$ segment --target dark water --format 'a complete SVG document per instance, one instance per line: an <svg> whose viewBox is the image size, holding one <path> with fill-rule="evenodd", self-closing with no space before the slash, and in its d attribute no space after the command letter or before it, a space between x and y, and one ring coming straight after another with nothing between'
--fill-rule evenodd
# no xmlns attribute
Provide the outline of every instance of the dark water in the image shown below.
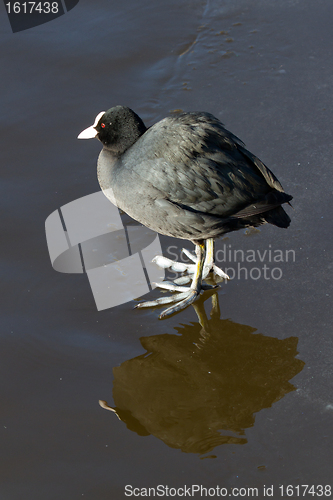
<svg viewBox="0 0 333 500"><path fill-rule="evenodd" d="M331 303L332 199L332 166L333 6L329 0L248 0L141 2L82 1L66 15L36 28L13 34L4 10L1 19L1 203L2 269L1 292L2 318L0 360L2 386L0 500L124 499L125 485L140 487L199 485L210 487L258 488L258 498L264 498L263 488L274 485L274 498L281 498L280 485L332 485L333 396ZM129 105L150 125L175 109L211 111L276 173L287 191L294 196L291 227L287 231L268 226L245 234L240 231L217 243L221 266L235 269L235 279L220 288L218 293L168 320L158 321L158 310L132 310L134 302L97 312L86 275L60 274L51 268L43 226L48 215L68 202L98 191L95 167L100 145L95 141L76 141L77 133L90 124L98 112L117 104ZM167 256L171 245L182 248L182 241L160 238ZM239 249L257 260L241 262L241 256L227 253ZM263 262L269 269L263 276Z"/></svg>

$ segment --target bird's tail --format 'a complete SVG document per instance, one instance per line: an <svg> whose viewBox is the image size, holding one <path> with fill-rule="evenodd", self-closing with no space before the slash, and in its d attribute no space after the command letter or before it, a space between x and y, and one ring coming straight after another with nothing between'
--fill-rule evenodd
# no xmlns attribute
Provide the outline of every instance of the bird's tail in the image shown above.
<svg viewBox="0 0 333 500"><path fill-rule="evenodd" d="M283 206L279 206L262 214L263 218L269 223L281 228L285 228L289 227L291 220L287 213L285 211L282 207Z"/></svg>

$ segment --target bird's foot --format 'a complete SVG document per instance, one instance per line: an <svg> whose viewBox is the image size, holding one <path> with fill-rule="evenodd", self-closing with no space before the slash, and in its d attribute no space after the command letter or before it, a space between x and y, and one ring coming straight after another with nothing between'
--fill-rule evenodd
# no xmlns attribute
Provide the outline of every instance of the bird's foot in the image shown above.
<svg viewBox="0 0 333 500"><path fill-rule="evenodd" d="M189 281L190 283L191 277L187 276L179 278L173 281L168 281L158 282L153 283L156 287L160 288L174 292L189 292L191 289L191 287L186 287L181 285L188 283ZM201 286L201 290L209 290L217 287L211 285L202 283ZM180 279L185 277L187 281L181 282Z"/></svg>
<svg viewBox="0 0 333 500"><path fill-rule="evenodd" d="M135 308L155 307L160 305L169 304L175 304L165 310L160 314L159 319L165 318L184 309L194 302L199 296L202 290L216 288L217 286L204 285L199 288L185 287L181 287L169 282L161 283L156 285L166 289L179 292L176 295L158 298L154 301L150 301L142 302L136 305Z"/></svg>
<svg viewBox="0 0 333 500"><path fill-rule="evenodd" d="M213 263L212 269L213 273L220 277L220 278L224 279L229 280L230 278L223 270L214 264Z"/></svg>
<svg viewBox="0 0 333 500"><path fill-rule="evenodd" d="M158 255L152 259L152 262L156 264L160 267L164 269L169 269L170 271L181 272L186 272L190 274L194 274L195 270L195 263L193 264L187 264L183 262L178 261L174 261L161 255Z"/></svg>
<svg viewBox="0 0 333 500"><path fill-rule="evenodd" d="M153 260L156 264L163 268L178 272L188 273L170 282L166 281L154 284L159 287L177 293L172 296L162 297L152 301L142 302L136 305L136 308L153 307L166 304L174 304L159 315L160 320L184 309L194 302L199 296L202 290L210 290L215 288L219 285L213 285L203 284L202 280L206 278L211 270L224 279L230 279L227 275L213 263L213 240L210 242L207 253L204 244L197 243L196 248L196 257L185 248L181 251L194 263L190 264L174 261L162 256L156 256ZM192 283L190 287L186 286L188 283Z"/></svg>
<svg viewBox="0 0 333 500"><path fill-rule="evenodd" d="M193 262L193 264L187 264L183 262L173 261L163 256L156 256L152 262L156 263L160 267L164 269L168 269L172 271L179 272L187 272L188 275L177 278L172 282L175 284L181 286L190 282L195 272L196 267L197 263L197 257L183 247L182 252L187 258ZM218 276L223 279L230 279L228 275L221 269L215 265L213 261L206 261L204 265L202 279L205 279L211 271Z"/></svg>

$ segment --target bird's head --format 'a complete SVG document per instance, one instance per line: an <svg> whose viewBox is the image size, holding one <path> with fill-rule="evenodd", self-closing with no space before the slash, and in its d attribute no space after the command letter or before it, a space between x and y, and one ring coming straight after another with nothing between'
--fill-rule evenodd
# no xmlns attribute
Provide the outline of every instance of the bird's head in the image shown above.
<svg viewBox="0 0 333 500"><path fill-rule="evenodd" d="M100 112L96 117L93 125L84 130L78 135L78 139L87 139L95 137L100 140L105 148L111 151L118 156L124 153L131 145L135 143L142 134L147 130L141 118L128 107L120 106L116 106L105 112Z"/></svg>

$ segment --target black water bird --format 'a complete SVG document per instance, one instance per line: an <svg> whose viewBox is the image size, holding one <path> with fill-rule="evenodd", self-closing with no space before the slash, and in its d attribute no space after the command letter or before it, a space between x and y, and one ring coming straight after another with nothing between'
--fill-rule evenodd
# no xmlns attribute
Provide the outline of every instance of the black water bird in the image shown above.
<svg viewBox="0 0 333 500"><path fill-rule="evenodd" d="M285 193L278 179L257 157L247 150L241 140L224 128L223 124L211 114L203 112L188 112L165 118L148 129L139 116L127 107L117 106L98 114L93 125L82 132L77 138L83 139L96 137L104 144L98 160L98 178L101 188L110 201L140 223L161 234L192 241L196 248L196 257L185 251L194 264L189 265L174 262L161 256L153 259L158 265L178 271L186 271L194 276L190 287L181 286L191 281L186 275L171 282L164 282L157 285L180 293L140 304L136 307L145 307L178 302L164 311L159 318L173 314L194 302L204 287L202 281L211 270L223 278L229 277L214 264L214 239L226 233L251 226L259 226L267 222L282 228L287 228L291 220L281 205L290 201L293 197Z"/></svg>

